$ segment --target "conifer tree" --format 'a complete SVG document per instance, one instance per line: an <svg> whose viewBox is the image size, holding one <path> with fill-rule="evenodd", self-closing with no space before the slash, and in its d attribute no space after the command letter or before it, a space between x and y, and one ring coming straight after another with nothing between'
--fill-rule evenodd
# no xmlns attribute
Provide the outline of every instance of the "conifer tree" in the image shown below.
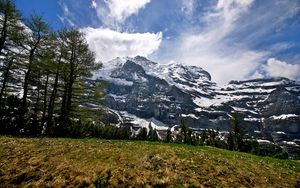
<svg viewBox="0 0 300 188"><path fill-rule="evenodd" d="M200 132L200 144L202 145L206 144L207 138L208 140L207 130L206 129Z"/></svg>
<svg viewBox="0 0 300 188"><path fill-rule="evenodd" d="M24 27L21 23L21 19L20 12L16 8L14 2L10 0L0 0L0 28L1 32L0 41L0 69L2 73L1 75L2 79L0 79L2 81L0 93L0 103L2 99L11 75L11 73L20 57L21 49L20 51L20 46L25 38L24 33Z"/></svg>
<svg viewBox="0 0 300 188"><path fill-rule="evenodd" d="M149 126L149 130L148 139L146 140L154 141L158 141L159 139L159 138L158 134L155 128L154 130L152 126L151 127L151 123L150 121L148 128Z"/></svg>
<svg viewBox="0 0 300 188"><path fill-rule="evenodd" d="M95 55L89 50L88 45L82 33L75 29L71 29L70 31L64 30L59 34L60 38L63 42L63 49L64 53L62 58L64 59L62 77L64 83L60 117L60 126L64 126L64 124L69 124L71 116L76 114L76 109L78 106L78 101L81 97L80 93L82 90L87 78L91 77L91 71L97 66L95 62Z"/></svg>
<svg viewBox="0 0 300 188"><path fill-rule="evenodd" d="M140 129L138 134L137 137L138 140L147 140L147 137L148 133L146 128L144 127Z"/></svg>
<svg viewBox="0 0 300 188"><path fill-rule="evenodd" d="M169 142L167 143L172 142L172 133L170 128L168 128L166 135L165 142Z"/></svg>
<svg viewBox="0 0 300 188"><path fill-rule="evenodd" d="M49 99L47 107L47 114L45 114L46 118L46 134L53 134L52 131L53 125L55 124L53 120L53 115L58 113L55 110L55 103L57 98L58 92L59 86L60 88L59 81L60 80L61 80L63 61L63 55L65 50L63 47L63 39L62 41L58 34L54 34L51 38L52 43L51 47L52 51L53 58L52 56L53 61L51 61L52 65L51 68L52 66L53 82L49 83L50 87L49 92Z"/></svg>
<svg viewBox="0 0 300 188"><path fill-rule="evenodd" d="M233 150L240 151L242 147L243 143L243 139L245 138L245 134L240 123L240 122L239 118L237 114L235 114L232 116L232 120L230 129L229 134L227 139L227 143L230 150Z"/></svg>
<svg viewBox="0 0 300 188"><path fill-rule="evenodd" d="M0 53L2 53L4 49L5 50L9 50L10 45L14 45L14 43L19 42L20 38L23 38L22 32L24 28L21 24L21 16L20 12L16 9L14 2L11 0L0 0L0 22L1 26L0 47Z"/></svg>
<svg viewBox="0 0 300 188"><path fill-rule="evenodd" d="M30 35L27 38L24 45L23 45L27 52L27 59L28 63L26 65L26 70L24 78L23 89L22 105L20 110L21 116L19 123L20 127L21 126L25 123L26 125L25 116L28 110L27 97L28 99L29 86L32 84L31 79L35 76L37 76L38 80L40 76L39 70L38 72L33 71L37 69L39 61L38 60L42 50L41 49L46 46L44 46L49 34L49 28L48 24L44 21L42 17L33 15L28 19L26 25L31 31ZM39 96L40 95L36 96L36 100L39 100ZM33 74L38 73L37 75Z"/></svg>
<svg viewBox="0 0 300 188"><path fill-rule="evenodd" d="M180 125L180 133L179 133L181 136L184 144L185 143L190 143L191 139L191 132L187 125L186 120L182 119Z"/></svg>

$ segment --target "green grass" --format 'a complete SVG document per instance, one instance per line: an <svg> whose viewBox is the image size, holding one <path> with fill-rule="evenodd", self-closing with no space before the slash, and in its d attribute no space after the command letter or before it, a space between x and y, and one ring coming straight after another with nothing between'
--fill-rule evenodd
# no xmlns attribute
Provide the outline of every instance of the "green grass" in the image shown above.
<svg viewBox="0 0 300 188"><path fill-rule="evenodd" d="M131 187L228 187L295 187L300 186L300 165L299 161L283 160L267 157L254 156L249 154L229 151L211 147L161 143L157 142L131 141L103 140L99 139L31 138L22 138L0 137L0 187Z"/></svg>

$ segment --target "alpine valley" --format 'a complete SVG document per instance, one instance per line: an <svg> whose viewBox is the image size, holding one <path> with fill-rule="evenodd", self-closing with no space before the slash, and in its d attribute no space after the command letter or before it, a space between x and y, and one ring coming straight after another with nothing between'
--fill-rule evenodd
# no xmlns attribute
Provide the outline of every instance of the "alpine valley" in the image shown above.
<svg viewBox="0 0 300 188"><path fill-rule="evenodd" d="M98 81L103 81L107 82L105 102L109 112L103 118L105 122L117 125L124 124L130 126L133 132L138 132L141 127L151 128L156 129L160 137L164 136L167 129L175 131L182 119L184 119L192 130L197 131L205 129L212 129L219 130L220 135L226 134L230 127L231 122L230 120L233 114L238 114L241 121L248 135L257 139L261 146L270 149L280 146L290 155L299 155L300 151L300 83L296 81L281 77L277 78L259 79L240 81L232 81L228 84L222 87L213 82L209 73L200 67L183 65L174 63L166 64L160 64L147 59L144 57L139 56L132 58L117 58L104 64L100 70L94 71L93 82ZM96 105L90 104L90 108L97 108Z"/></svg>

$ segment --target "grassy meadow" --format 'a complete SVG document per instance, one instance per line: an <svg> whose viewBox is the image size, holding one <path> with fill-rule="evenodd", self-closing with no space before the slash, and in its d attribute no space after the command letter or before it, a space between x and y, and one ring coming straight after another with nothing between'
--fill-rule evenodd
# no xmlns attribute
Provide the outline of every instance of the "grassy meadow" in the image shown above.
<svg viewBox="0 0 300 188"><path fill-rule="evenodd" d="M140 141L127 141L92 139L41 138L18 138L0 136L0 187L273 187L300 187L300 161L283 160L267 157L256 156L244 153L235 152L204 146L193 146Z"/></svg>

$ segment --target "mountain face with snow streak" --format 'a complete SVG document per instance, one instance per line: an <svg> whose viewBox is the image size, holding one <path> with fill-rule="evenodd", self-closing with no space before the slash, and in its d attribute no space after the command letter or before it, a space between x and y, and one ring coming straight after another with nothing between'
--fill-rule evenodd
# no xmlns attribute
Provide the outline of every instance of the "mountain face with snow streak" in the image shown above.
<svg viewBox="0 0 300 188"><path fill-rule="evenodd" d="M238 113L250 135L254 135L259 138L272 140L276 136L275 132L284 132L287 140L300 139L300 83L284 78L259 79L244 81L232 81L227 86L220 87L215 83L211 81L211 76L207 71L195 66L188 66L174 63L168 64L161 64L153 62L143 57L138 56L134 58L118 58L107 63L105 63L102 69L94 72L94 79L103 80L108 82L106 102L109 108L120 114L132 114L134 117L144 119L154 119L159 121L166 126L171 126L178 125L181 119L185 119L190 127L195 129L212 128L217 128L225 131L229 129L230 125L230 118L233 113Z"/></svg>

